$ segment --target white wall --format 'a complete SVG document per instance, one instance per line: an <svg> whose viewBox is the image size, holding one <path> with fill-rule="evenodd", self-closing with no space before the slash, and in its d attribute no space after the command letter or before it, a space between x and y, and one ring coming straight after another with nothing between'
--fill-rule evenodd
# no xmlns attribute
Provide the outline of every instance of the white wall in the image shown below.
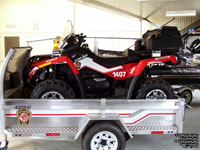
<svg viewBox="0 0 200 150"><path fill-rule="evenodd" d="M140 35L140 23L138 19L130 18L129 18L101 10L95 8L87 7L89 6L84 6L80 4L76 4L75 25L76 31L77 33L82 32L84 32L87 36L94 37L131 37L129 38L137 37L137 39ZM127 48L132 44L135 42L132 40L104 40L100 39L102 40L98 40L98 46L100 49L119 50L123 50ZM89 46L92 50L93 46L93 40L86 40L90 42Z"/></svg>
<svg viewBox="0 0 200 150"><path fill-rule="evenodd" d="M1 0L0 3L0 60L4 59L5 56L4 51L4 36L20 36L20 46L26 46L28 40L34 40L54 37L62 34L65 24L66 20L72 20L75 26L76 33L84 32L87 36L91 36L128 37L139 37L140 24L138 20L131 18L124 17L114 14L79 4L74 4L73 2L65 0L5 0ZM121 50L126 48L133 43L133 41L115 40L116 41L104 40L99 43L100 48L105 49L114 49ZM53 41L47 41L46 42L32 43L31 45L34 49L34 54L51 53L53 46ZM92 49L93 47L93 40L88 40ZM145 26L144 30L148 30L149 26Z"/></svg>
<svg viewBox="0 0 200 150"><path fill-rule="evenodd" d="M73 20L73 4L65 0L56 0L58 1L50 0L1 0L0 3L0 52L1 50L0 61L5 57L4 50L4 36L20 36L20 46L27 46L27 40L32 40L44 38L54 37L63 31L65 24L66 20ZM41 53L42 53L53 46L51 40L49 47L45 43L45 48L42 43L34 44L35 49L39 48Z"/></svg>

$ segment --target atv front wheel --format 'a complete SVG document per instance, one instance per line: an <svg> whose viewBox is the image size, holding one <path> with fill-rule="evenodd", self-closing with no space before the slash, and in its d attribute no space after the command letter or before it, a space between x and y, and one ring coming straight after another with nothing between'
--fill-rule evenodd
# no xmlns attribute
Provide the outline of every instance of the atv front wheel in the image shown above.
<svg viewBox="0 0 200 150"><path fill-rule="evenodd" d="M45 80L36 86L33 91L31 97L33 99L61 99L74 98L75 96L73 89L66 83L64 81L58 80Z"/></svg>
<svg viewBox="0 0 200 150"><path fill-rule="evenodd" d="M174 92L172 88L169 84L169 83L161 79L157 78L150 78L146 80L140 85L138 92L137 90L136 99L174 99L175 97L175 96Z"/></svg>

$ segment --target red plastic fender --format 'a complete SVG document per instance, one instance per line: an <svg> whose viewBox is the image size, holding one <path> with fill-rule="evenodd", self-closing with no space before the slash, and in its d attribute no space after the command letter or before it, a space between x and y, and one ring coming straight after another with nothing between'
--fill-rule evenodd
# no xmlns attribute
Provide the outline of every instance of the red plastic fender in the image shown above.
<svg viewBox="0 0 200 150"><path fill-rule="evenodd" d="M170 55L161 57L153 58L142 60L138 63L133 63L127 64L120 66L122 68L120 69L105 73L104 74L113 78L117 80L121 80L136 76L140 76L142 72L145 68L147 66L151 64L166 62L170 61L171 62L175 64L177 63L176 57L173 55ZM101 71L97 70L95 70L99 72ZM92 69L94 70L93 67ZM115 67L117 67L116 65ZM88 68L90 68L89 66Z"/></svg>
<svg viewBox="0 0 200 150"><path fill-rule="evenodd" d="M175 55L170 55L161 57L146 59L141 61L136 65L135 70L133 74L133 76L139 76L141 74L145 67L151 64L166 62L171 62L175 64L177 64L177 60Z"/></svg>
<svg viewBox="0 0 200 150"><path fill-rule="evenodd" d="M56 57L51 59L47 59L39 61L36 62L32 64L32 68L30 73L29 74L29 79L31 79L37 71L38 69L54 64L68 64L69 66L72 70L75 75L78 75L79 73L79 72L70 58L66 56L61 56L63 57Z"/></svg>

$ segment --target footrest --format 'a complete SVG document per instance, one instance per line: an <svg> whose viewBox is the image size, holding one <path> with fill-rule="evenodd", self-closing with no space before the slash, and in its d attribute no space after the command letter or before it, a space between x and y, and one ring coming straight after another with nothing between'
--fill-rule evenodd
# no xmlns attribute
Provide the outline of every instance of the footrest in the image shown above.
<svg viewBox="0 0 200 150"><path fill-rule="evenodd" d="M175 126L161 125L157 126L159 125L155 126L130 126L128 127L129 131L133 134L174 134L178 132L178 128Z"/></svg>
<svg viewBox="0 0 200 150"><path fill-rule="evenodd" d="M74 127L60 128L44 128L38 127L40 128L32 127L18 127L14 128L7 128L6 131L8 135L15 136L57 136L66 135L64 136L69 135L76 135L78 131L78 127Z"/></svg>

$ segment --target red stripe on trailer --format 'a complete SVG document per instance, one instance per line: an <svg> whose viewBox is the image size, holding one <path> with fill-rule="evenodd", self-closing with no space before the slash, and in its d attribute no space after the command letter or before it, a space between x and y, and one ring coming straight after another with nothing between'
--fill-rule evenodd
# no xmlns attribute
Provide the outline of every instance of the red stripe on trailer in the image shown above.
<svg viewBox="0 0 200 150"><path fill-rule="evenodd" d="M32 114L32 116L84 116L87 114ZM7 116L17 116L17 114L4 114Z"/></svg>
<svg viewBox="0 0 200 150"><path fill-rule="evenodd" d="M16 114L4 114L7 116L16 116Z"/></svg>
<svg viewBox="0 0 200 150"><path fill-rule="evenodd" d="M164 131L151 131L151 134L164 134Z"/></svg>
<svg viewBox="0 0 200 150"><path fill-rule="evenodd" d="M60 136L60 133L46 133L46 136Z"/></svg>
<svg viewBox="0 0 200 150"><path fill-rule="evenodd" d="M132 115L132 113L121 113L118 115Z"/></svg>
<svg viewBox="0 0 200 150"><path fill-rule="evenodd" d="M150 115L176 115L176 113L150 113Z"/></svg>
<svg viewBox="0 0 200 150"><path fill-rule="evenodd" d="M176 113L150 113L148 114L143 117L139 119L134 122L130 123L124 123L127 125L131 125L135 124L140 121L148 117L148 116L155 115L176 115Z"/></svg>
<svg viewBox="0 0 200 150"><path fill-rule="evenodd" d="M32 114L32 116L81 116L79 115L84 116L87 114Z"/></svg>

